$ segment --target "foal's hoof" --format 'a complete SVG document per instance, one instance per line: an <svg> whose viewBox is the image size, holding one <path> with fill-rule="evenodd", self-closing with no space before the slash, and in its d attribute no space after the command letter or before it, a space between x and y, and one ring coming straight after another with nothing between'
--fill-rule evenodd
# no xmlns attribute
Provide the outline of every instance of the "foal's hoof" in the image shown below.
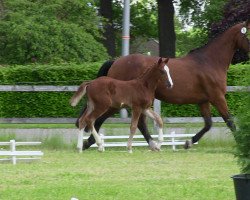
<svg viewBox="0 0 250 200"><path fill-rule="evenodd" d="M150 140L149 142L149 146L152 151L160 151L160 148L159 148L157 143L153 140Z"/></svg>
<svg viewBox="0 0 250 200"><path fill-rule="evenodd" d="M158 142L157 145L158 150L159 149L160 152L161 150L162 142Z"/></svg>
<svg viewBox="0 0 250 200"><path fill-rule="evenodd" d="M191 148L193 144L192 141L188 140L187 139L184 145L184 149L188 149Z"/></svg>
<svg viewBox="0 0 250 200"><path fill-rule="evenodd" d="M128 153L132 154L133 152L131 148L129 151L128 149Z"/></svg>
<svg viewBox="0 0 250 200"><path fill-rule="evenodd" d="M77 148L77 151L80 153L82 153L82 148Z"/></svg>
<svg viewBox="0 0 250 200"><path fill-rule="evenodd" d="M105 150L103 146L101 144L98 148L99 153L100 152L104 152Z"/></svg>

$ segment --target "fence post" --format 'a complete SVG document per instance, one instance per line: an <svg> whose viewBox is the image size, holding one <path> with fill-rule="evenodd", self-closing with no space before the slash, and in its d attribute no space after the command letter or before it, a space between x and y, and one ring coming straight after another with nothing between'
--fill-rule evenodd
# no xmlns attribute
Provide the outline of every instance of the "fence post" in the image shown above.
<svg viewBox="0 0 250 200"><path fill-rule="evenodd" d="M172 138L171 136L172 148L174 152L176 149L175 140L175 136L174 138L175 134L175 131L172 131L171 134Z"/></svg>
<svg viewBox="0 0 250 200"><path fill-rule="evenodd" d="M15 152L16 151L15 144L15 140L10 140L10 150L11 152ZM16 156L11 155L13 156L11 156L12 162L15 166L16 164Z"/></svg>
<svg viewBox="0 0 250 200"><path fill-rule="evenodd" d="M100 131L99 132L101 133L99 133L101 138L101 140L103 147L104 152L105 150L105 146L104 141L105 143L104 138L104 134L105 136L104 131L104 129L100 129Z"/></svg>

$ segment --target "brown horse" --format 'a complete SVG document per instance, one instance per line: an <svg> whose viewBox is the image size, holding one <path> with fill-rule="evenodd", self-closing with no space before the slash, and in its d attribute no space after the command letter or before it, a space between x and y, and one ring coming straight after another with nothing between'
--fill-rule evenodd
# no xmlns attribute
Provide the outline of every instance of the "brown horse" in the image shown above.
<svg viewBox="0 0 250 200"><path fill-rule="evenodd" d="M87 125L96 140L99 152L104 150L101 140L94 127L94 123L96 119L112 108L116 109L120 109L124 107L128 107L132 109L132 116L130 130L130 134L127 145L129 152L132 152L132 140L137 127L139 118L142 113L155 121L158 126L159 142L159 147L163 140L163 123L161 117L150 108L154 99L155 90L159 81L163 82L166 88L173 86L172 80L169 73L169 70L166 64L169 59L164 59L160 58L156 64L146 70L142 75L135 79L128 81L117 80L109 77L101 77L90 82L84 83L81 84L77 91L71 99L71 105L75 107L86 92L88 100L87 103L87 108L79 120L79 126L78 147L81 152L82 148L82 144L83 130Z"/></svg>
<svg viewBox="0 0 250 200"><path fill-rule="evenodd" d="M235 128L234 122L229 113L227 103L225 98L227 81L227 72L233 56L237 49L241 49L247 52L249 51L249 40L247 37L247 33L250 26L250 22L244 22L233 26L204 46L191 52L182 58L170 59L168 65L173 77L174 87L170 90L165 87L163 82L159 82L156 90L155 97L160 100L170 103L177 104L198 104L200 111L205 123L204 128L195 135L191 141L187 141L184 148L189 148L192 144L196 142L211 128L212 124L210 105L211 104L217 109L229 128L234 132ZM99 71L98 76L104 76L106 75L121 80L130 80L138 77L147 66L157 61L158 57L147 56L136 54L119 58L114 61L106 61ZM156 145L149 133L146 125L145 116L142 114L139 120L138 127L144 136L152 150L157 149ZM118 110L110 109L97 120L95 124L96 129L99 130L100 127L105 120ZM83 149L87 149L90 145L94 143L94 139L92 135L83 143Z"/></svg>

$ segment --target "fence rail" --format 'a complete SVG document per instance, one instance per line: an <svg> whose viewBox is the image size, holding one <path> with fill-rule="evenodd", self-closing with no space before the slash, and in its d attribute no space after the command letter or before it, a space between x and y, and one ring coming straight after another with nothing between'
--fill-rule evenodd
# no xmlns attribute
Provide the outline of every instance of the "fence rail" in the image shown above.
<svg viewBox="0 0 250 200"><path fill-rule="evenodd" d="M73 92L77 90L78 86L62 86L44 85L0 85L0 91L8 92ZM243 92L250 91L250 86L227 86L227 92Z"/></svg>
<svg viewBox="0 0 250 200"><path fill-rule="evenodd" d="M16 146L33 145L39 145L42 143L40 142L16 142L15 140L11 140L8 142L0 142L0 146L10 146L10 150L9 151L5 150L0 150L0 156L4 156L4 157L8 156L8 158L0 158L0 161L10 161L15 165L17 162L17 160L22 160L26 161L31 160L36 160L41 158L42 155L43 157L43 152L39 151L18 151L16 150ZM18 156L22 156L22 157L20 157ZM27 156L25 157L23 157L23 156Z"/></svg>
<svg viewBox="0 0 250 200"><path fill-rule="evenodd" d="M73 124L76 122L76 118L0 118L0 124L6 124L4 123L15 124ZM168 118L163 118L163 122L166 123L174 124L183 123L202 123L204 122L203 118L199 117L172 117ZM115 123L113 124L120 123L125 123L127 124L131 122L131 118L109 118L104 122L107 123ZM221 123L225 121L220 117L213 117L212 120L216 123Z"/></svg>
<svg viewBox="0 0 250 200"><path fill-rule="evenodd" d="M179 145L184 145L187 139L188 139L194 136L196 134L176 134L175 131L173 131L169 134L164 134L163 137L163 141L161 145L164 146L169 145L167 146L172 146L172 150L176 150L176 146ZM103 131L100 135L104 147L126 147L127 145L127 139L130 137L127 135L107 136L103 134ZM148 143L147 143L142 135L135 135L133 138L132 146L148 146ZM154 139L158 138L158 135L151 135ZM97 145L95 144L90 147L97 147ZM89 137L84 136L83 139L87 139Z"/></svg>

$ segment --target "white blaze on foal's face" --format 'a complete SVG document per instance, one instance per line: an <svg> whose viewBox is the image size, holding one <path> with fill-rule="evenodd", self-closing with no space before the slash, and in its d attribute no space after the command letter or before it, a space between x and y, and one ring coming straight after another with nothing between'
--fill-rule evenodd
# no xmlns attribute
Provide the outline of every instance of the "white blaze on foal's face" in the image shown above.
<svg viewBox="0 0 250 200"><path fill-rule="evenodd" d="M165 64L164 69L167 73L168 79L171 85L171 89L173 87L173 83L172 79L170 75L169 67L166 65Z"/></svg>

